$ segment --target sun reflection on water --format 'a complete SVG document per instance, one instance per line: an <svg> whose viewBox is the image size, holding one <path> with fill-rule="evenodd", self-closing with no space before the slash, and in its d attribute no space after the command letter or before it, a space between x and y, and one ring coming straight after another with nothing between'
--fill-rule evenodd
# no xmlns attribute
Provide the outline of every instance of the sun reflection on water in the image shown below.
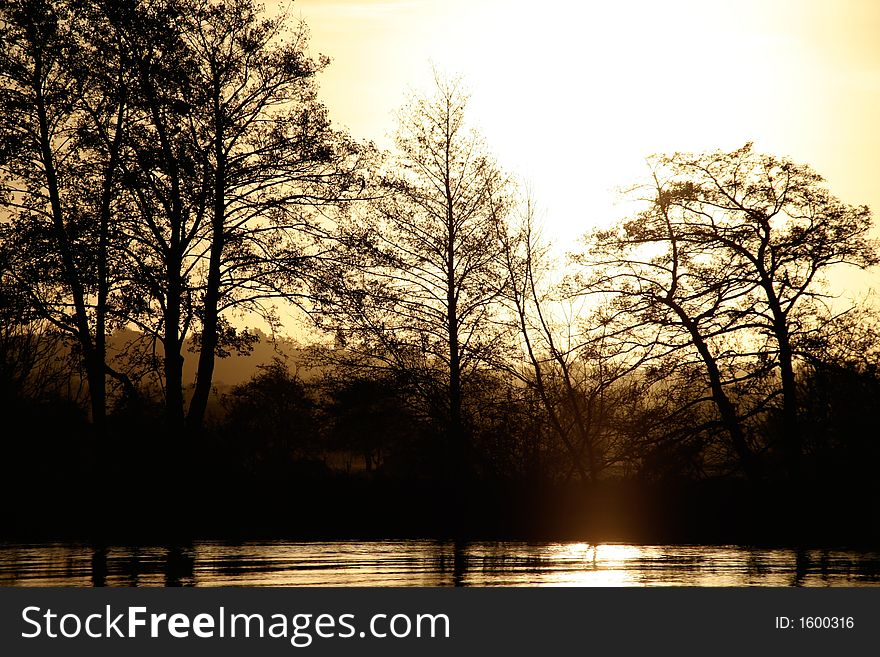
<svg viewBox="0 0 880 657"><path fill-rule="evenodd" d="M421 540L417 541L366 541L306 542L272 541L239 543L201 542L184 546L92 546L80 544L0 544L0 586L489 586L851 586L880 584L880 553L826 550L762 549L738 546L650 545L599 543L458 542Z"/></svg>

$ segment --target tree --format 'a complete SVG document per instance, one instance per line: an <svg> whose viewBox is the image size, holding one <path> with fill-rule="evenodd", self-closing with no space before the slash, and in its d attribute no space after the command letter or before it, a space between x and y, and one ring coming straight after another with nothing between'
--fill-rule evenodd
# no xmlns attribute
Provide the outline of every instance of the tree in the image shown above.
<svg viewBox="0 0 880 657"><path fill-rule="evenodd" d="M91 2L21 0L4 4L0 12L0 33L5 47L0 55L0 194L10 220L0 236L6 254L8 273L29 296L29 305L58 330L74 338L86 373L93 425L101 443L105 432L106 398L105 374L124 378L106 363L106 337L113 324L109 308L121 301L115 274L120 255L113 243L114 219L118 210L118 162L125 137L127 59L118 42Z"/></svg>
<svg viewBox="0 0 880 657"><path fill-rule="evenodd" d="M126 250L132 268L125 291L136 303L126 319L162 344L163 386L167 431L173 441L183 430L182 347L193 318L194 304L191 282L194 250L202 229L209 193L201 183L200 164L195 158L186 132L193 62L182 35L188 20L185 3L157 1L104 5L108 18L131 56L131 74L128 83L132 113L129 124L129 138L120 164L126 197L135 210L124 222Z"/></svg>
<svg viewBox="0 0 880 657"><path fill-rule="evenodd" d="M368 472L378 469L388 470L388 463L393 468L395 463L411 469L414 464L406 459L407 447L414 442L419 433L420 423L407 407L405 393L390 376L371 376L367 378L359 376L362 372L341 370L327 377L324 384L328 399L324 406L326 423L328 427L328 446L335 449L345 450L352 456L362 457L364 470Z"/></svg>
<svg viewBox="0 0 880 657"><path fill-rule="evenodd" d="M434 95L415 97L401 113L396 152L381 183L377 200L348 226L344 236L354 270L341 280L331 312L338 338L349 354L365 354L364 364L387 366L406 373L420 388L424 402L444 425L452 467L462 476L474 460L463 396L468 381L501 347L502 330L493 321L506 279L498 236L503 230L510 184L488 156L481 138L465 124L467 99L458 80L446 81L435 75Z"/></svg>
<svg viewBox="0 0 880 657"><path fill-rule="evenodd" d="M303 280L317 273L309 266L309 258L324 250L322 228L310 213L314 207L344 200L356 182L358 147L343 134L331 128L326 110L317 99L314 78L328 63L326 56L314 61L305 54L309 34L303 24L288 30L284 17L262 19L253 0L231 0L221 3L199 2L193 16L194 23L185 36L196 61L189 130L211 192L210 234L206 242L207 262L198 314L201 326L198 371L187 420L194 429L201 425L210 389L215 355L230 324L222 322L224 312L238 306L260 311L260 302L271 298L293 298L304 293Z"/></svg>
<svg viewBox="0 0 880 657"><path fill-rule="evenodd" d="M686 224L685 239L704 245L727 280L739 280L751 287L751 293L742 297L738 306L743 321L772 341L773 347L763 349L766 356L774 360L780 376L782 441L789 469L793 477L799 477L802 444L798 422L798 403L795 361L797 341L820 327L811 320L823 305L825 276L832 267L844 264L865 268L878 263L875 245L866 238L872 222L867 206L850 206L838 200L824 187L822 178L807 166L754 151L750 143L731 153L715 152L697 156L680 154L659 160L672 189L671 204L680 215L679 223Z"/></svg>
<svg viewBox="0 0 880 657"><path fill-rule="evenodd" d="M589 284L595 289L615 292L621 312L640 318L635 326L656 328L655 344L681 350L683 337L698 354L720 416L746 472L757 474L754 456L742 428L742 420L779 398L782 442L789 473L798 477L801 448L797 416L796 346L820 327L823 314L827 317L825 276L836 265L872 266L877 260L873 245L865 236L871 224L868 208L848 206L830 194L815 171L790 161L754 152L750 143L737 151L657 156L651 159L652 176L644 212L622 226L594 235L593 261L598 274ZM771 372L778 372L778 384L766 398L744 413L737 409L730 390Z"/></svg>
<svg viewBox="0 0 880 657"><path fill-rule="evenodd" d="M211 386L215 357L231 346L247 348L250 337L235 330L227 315L234 310L257 312L273 321L273 300L302 298L304 282L316 274L311 265L327 249L317 206L340 200L353 185L357 147L343 135L331 129L325 108L317 101L313 78L328 60L313 61L305 53L307 33L303 24L290 31L284 17L265 19L252 0L169 0L143 3L113 15L135 59L138 114L125 167L129 193L139 212L130 226L133 259L139 266L131 284L133 295L146 301L133 321L162 344L167 424L172 435L201 427ZM188 412L183 408L183 345L194 332L199 356L195 386Z"/></svg>
<svg viewBox="0 0 880 657"><path fill-rule="evenodd" d="M277 358L263 367L248 381L232 388L223 399L227 413L222 429L229 437L237 466L249 474L275 479L282 479L290 474L294 462L314 459L319 451L317 425L315 417L315 405L302 381L290 371L283 361Z"/></svg>
<svg viewBox="0 0 880 657"><path fill-rule="evenodd" d="M612 229L596 231L589 238L588 255L575 258L589 267L589 277L579 283L583 293L612 295L606 302L606 314L613 319L613 333L625 342L643 347L644 363L661 362L667 375L695 368L708 383L708 393L717 410L723 428L744 472L753 478L759 477L754 447L750 444L743 425L743 415L737 407L735 387L742 375L742 344L735 344L740 326L731 315L731 306L751 287L735 277L727 278L714 261L706 261L702 243L686 239L671 213L672 194L656 176L649 190L648 205L636 218Z"/></svg>
<svg viewBox="0 0 880 657"><path fill-rule="evenodd" d="M552 272L547 246L542 244L535 223L532 203L528 202L524 218L516 231L509 231L501 236L508 281L504 297L521 344L525 365L509 360L507 371L522 383L532 389L539 400L551 431L561 443L569 460L567 478L575 473L582 482L596 481L609 466L621 463L627 451L615 434L615 410L625 408L635 381L632 375L642 362L631 345L620 344L599 311L581 317L573 306L578 300L560 285L553 285L547 280ZM564 314L562 321L555 317Z"/></svg>

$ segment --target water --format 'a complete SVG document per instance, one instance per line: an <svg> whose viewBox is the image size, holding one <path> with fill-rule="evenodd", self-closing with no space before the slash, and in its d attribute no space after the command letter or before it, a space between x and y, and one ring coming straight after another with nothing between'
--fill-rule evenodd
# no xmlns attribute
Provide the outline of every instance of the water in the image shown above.
<svg viewBox="0 0 880 657"><path fill-rule="evenodd" d="M201 542L186 546L166 547L113 546L101 548L80 544L0 544L0 585L11 586L861 586L880 586L880 552L824 550L762 549L733 546L645 545L570 543L479 542L461 544L435 541L307 542L272 541L239 543Z"/></svg>

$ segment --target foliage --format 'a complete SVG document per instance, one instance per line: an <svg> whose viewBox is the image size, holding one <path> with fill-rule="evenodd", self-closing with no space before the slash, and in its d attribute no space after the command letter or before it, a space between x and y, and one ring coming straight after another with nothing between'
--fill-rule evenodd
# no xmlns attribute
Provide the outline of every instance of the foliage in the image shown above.
<svg viewBox="0 0 880 657"><path fill-rule="evenodd" d="M310 397L303 383L291 373L283 362L276 359L248 381L233 388L225 397L226 416L223 427L239 466L252 475L273 478L286 475L295 461L313 458L318 454L319 446L314 402Z"/></svg>

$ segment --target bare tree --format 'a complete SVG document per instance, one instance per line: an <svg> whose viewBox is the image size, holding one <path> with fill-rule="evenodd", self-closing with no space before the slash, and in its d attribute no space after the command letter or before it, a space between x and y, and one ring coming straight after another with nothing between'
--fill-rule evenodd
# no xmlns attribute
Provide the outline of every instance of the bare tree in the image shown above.
<svg viewBox="0 0 880 657"><path fill-rule="evenodd" d="M738 380L730 359L733 354L730 343L740 326L735 322L740 313L728 313L729 307L752 288L735 277L728 278L713 265L707 267L701 245L682 238L680 227L674 223L670 210L672 195L656 177L647 208L634 219L616 228L593 233L589 246L589 256L575 258L590 267L590 276L581 282L583 294L613 294L609 303L618 325L617 331L631 342L642 343L653 352L652 359L665 359L668 368L670 354L692 349L699 361L723 426L745 472L757 479L758 471L756 459L743 427L742 418L729 389Z"/></svg>
<svg viewBox="0 0 880 657"><path fill-rule="evenodd" d="M208 264L204 272L198 316L201 325L198 371L186 422L195 429L201 425L211 385L215 355L231 325L223 322L223 313L241 307L266 315L263 302L307 297L305 282L320 273L309 263L327 251L327 235L314 208L342 201L356 193L359 147L331 126L325 109L317 99L314 77L329 63L327 59L314 60L306 55L308 32L303 24L288 29L286 17L261 18L253 0L231 0L221 3L197 3L185 37L195 59L194 88L188 120L189 133L211 190L210 227L200 248Z"/></svg>
<svg viewBox="0 0 880 657"><path fill-rule="evenodd" d="M0 32L4 45L0 58L0 164L2 201L12 221L3 226L2 242L7 256L7 271L29 295L31 306L56 329L74 338L86 373L93 425L101 443L105 430L107 373L123 378L106 364L106 338L114 322L110 307L125 303L119 292L120 251L114 243L115 219L119 211L118 164L125 139L128 102L126 91L127 56L109 26L91 2L23 0L4 4L0 12Z"/></svg>
<svg viewBox="0 0 880 657"><path fill-rule="evenodd" d="M781 401L782 439L790 472L797 474L801 449L798 436L795 343L819 327L815 322L825 294L822 277L832 266L847 263L866 268L877 260L872 246L865 236L871 222L867 208L844 205L821 186L821 178L807 167L770 156L756 154L749 145L732 153L678 154L651 158L652 176L642 213L614 229L594 233L589 261L593 274L586 287L590 291L613 292L622 317L630 317L630 331L650 329L641 339L653 341L659 351L691 349L697 354L719 415L743 469L753 477L761 476L753 444L742 427L744 419L766 409L777 396ZM746 382L752 388L774 370L779 372L779 385L745 409L736 408Z"/></svg>
<svg viewBox="0 0 880 657"><path fill-rule="evenodd" d="M138 109L124 166L128 193L138 211L128 226L131 258L137 268L131 279L131 295L144 301L130 319L161 343L167 424L172 434L201 427L211 389L215 357L231 347L247 348L252 336L234 329L229 314L237 310L258 313L271 322L275 321L275 300L304 300L306 281L317 275L312 263L327 255L326 226L317 207L341 199L357 180L353 174L358 149L351 140L331 128L325 108L318 102L313 79L328 61L307 56L307 30L302 24L290 30L285 17L264 18L252 0L173 0L145 3L113 15L136 64L133 83ZM195 386L187 413L184 402L183 352L189 336L199 352Z"/></svg>
<svg viewBox="0 0 880 657"><path fill-rule="evenodd" d="M618 412L629 407L632 396L642 390L642 382L634 374L644 361L645 348L621 341L604 309L585 304L566 284L550 282L553 269L548 255L549 247L542 244L535 224L533 204L529 200L517 230L500 235L509 279L505 299L521 345L526 367L518 367L516 361L506 360L506 370L534 391L541 404L552 432L562 444L570 462L567 477L575 473L582 482L597 481L609 467L621 464L632 456L632 447L621 432Z"/></svg>
<svg viewBox="0 0 880 657"><path fill-rule="evenodd" d="M424 401L441 417L455 468L463 468L474 460L463 396L468 380L501 348L503 327L495 323L499 297L507 282L498 235L507 210L509 183L490 158L480 137L467 127L465 117L467 101L459 80L444 80L437 76L434 95L414 98L401 113L396 152L381 183L381 197L349 225L346 236L355 270L343 279L333 312L337 334L348 351L368 354L368 361L411 373L421 384ZM433 382L443 382L437 390Z"/></svg>
<svg viewBox="0 0 880 657"><path fill-rule="evenodd" d="M782 439L790 474L799 476L802 447L799 428L795 357L797 340L820 327L811 321L827 296L825 275L838 264L865 268L878 263L875 245L867 238L872 216L866 206L850 206L837 199L824 187L822 178L810 168L785 159L755 152L750 144L730 153L714 152L701 155L678 154L657 160L671 191L670 203L685 240L702 245L722 278L751 286L751 294L740 296L738 321L772 340L773 348L765 347L765 353L778 367L781 395Z"/></svg>

